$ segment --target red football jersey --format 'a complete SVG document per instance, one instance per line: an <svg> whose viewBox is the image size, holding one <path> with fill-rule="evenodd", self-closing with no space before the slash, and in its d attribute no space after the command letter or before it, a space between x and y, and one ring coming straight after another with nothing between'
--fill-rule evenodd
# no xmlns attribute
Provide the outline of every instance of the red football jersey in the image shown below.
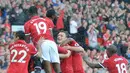
<svg viewBox="0 0 130 73"><path fill-rule="evenodd" d="M58 48L58 52L63 54L67 54L68 53L67 49L62 48L64 47L57 46Z"/></svg>
<svg viewBox="0 0 130 73"><path fill-rule="evenodd" d="M127 67L128 61L124 58L125 57L119 56L116 54L114 55L108 59L103 62L103 66L108 69L109 73L128 73L127 71Z"/></svg>
<svg viewBox="0 0 130 73"><path fill-rule="evenodd" d="M74 72L75 73L85 73L83 68L82 59L81 55L79 53L72 51L72 64ZM78 47L80 45L75 41L74 40L70 42L69 45L72 46Z"/></svg>
<svg viewBox="0 0 130 73"><path fill-rule="evenodd" d="M54 24L52 20L47 17L44 18L45 20L48 24L49 31L51 29L52 30L54 28ZM51 33L51 31L50 31L46 32L48 33L48 38L53 41L54 41L54 39Z"/></svg>
<svg viewBox="0 0 130 73"><path fill-rule="evenodd" d="M43 18L48 22L48 27L50 28L54 28L54 24L52 20L47 17Z"/></svg>
<svg viewBox="0 0 130 73"><path fill-rule="evenodd" d="M61 60L60 64L62 73L74 73L72 63L72 55L67 58ZM63 46L69 45L67 44ZM61 47L63 47L62 45Z"/></svg>
<svg viewBox="0 0 130 73"><path fill-rule="evenodd" d="M53 40L53 38L51 34L49 29L49 25L48 21L45 21L47 20L38 16L36 16L32 17L29 21L26 22L24 26L25 32L26 34L30 34L31 38L32 36L33 42L36 46L37 42L41 36L42 36L47 39Z"/></svg>
<svg viewBox="0 0 130 73"><path fill-rule="evenodd" d="M72 50L72 55L68 58L66 58L62 60L61 61L61 69L63 73L84 73L84 70L82 64L82 58L80 54L76 52L73 52ZM65 47L66 45L73 46L79 46L79 44L75 41L74 40L72 41L68 44L64 45Z"/></svg>
<svg viewBox="0 0 130 73"><path fill-rule="evenodd" d="M7 73L28 73L28 65L31 55L33 55L37 53L37 51L33 45L29 44L28 45L25 41L21 40L19 40L9 46L10 54L10 63Z"/></svg>
<svg viewBox="0 0 130 73"><path fill-rule="evenodd" d="M72 56L69 57L64 59L62 59L60 64L62 73L74 73L72 65Z"/></svg>

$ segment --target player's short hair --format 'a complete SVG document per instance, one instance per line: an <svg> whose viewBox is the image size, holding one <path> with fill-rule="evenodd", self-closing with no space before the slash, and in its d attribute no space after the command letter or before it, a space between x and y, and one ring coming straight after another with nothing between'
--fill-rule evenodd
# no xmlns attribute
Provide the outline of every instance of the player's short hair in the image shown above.
<svg viewBox="0 0 130 73"><path fill-rule="evenodd" d="M48 10L46 14L46 16L52 18L53 15L54 17L56 13L54 9L50 9L52 10Z"/></svg>
<svg viewBox="0 0 130 73"><path fill-rule="evenodd" d="M25 33L22 31L17 31L15 35L17 38L18 36L20 40L25 40Z"/></svg>
<svg viewBox="0 0 130 73"><path fill-rule="evenodd" d="M60 29L59 34L61 32L65 33L66 37L69 38L70 36L68 32L69 31L61 30Z"/></svg>
<svg viewBox="0 0 130 73"><path fill-rule="evenodd" d="M117 52L117 47L115 45L111 45L107 47L107 51L108 51L112 54L118 53Z"/></svg>
<svg viewBox="0 0 130 73"><path fill-rule="evenodd" d="M28 10L29 14L33 15L36 14L37 14L37 10L39 10L35 7L37 6L31 6Z"/></svg>

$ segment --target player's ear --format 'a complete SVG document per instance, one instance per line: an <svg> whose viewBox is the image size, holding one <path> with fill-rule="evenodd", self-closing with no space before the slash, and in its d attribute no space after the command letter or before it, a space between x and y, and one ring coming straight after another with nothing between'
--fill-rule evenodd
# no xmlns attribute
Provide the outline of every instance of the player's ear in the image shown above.
<svg viewBox="0 0 130 73"><path fill-rule="evenodd" d="M19 40L19 38L20 37L16 36L16 40Z"/></svg>

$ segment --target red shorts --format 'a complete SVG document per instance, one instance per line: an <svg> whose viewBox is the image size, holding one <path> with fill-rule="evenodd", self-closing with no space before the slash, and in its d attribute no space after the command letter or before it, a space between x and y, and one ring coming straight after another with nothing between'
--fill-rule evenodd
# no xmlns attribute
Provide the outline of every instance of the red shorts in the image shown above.
<svg viewBox="0 0 130 73"><path fill-rule="evenodd" d="M85 73L85 71L81 70L77 70L79 71L74 71L74 73Z"/></svg>
<svg viewBox="0 0 130 73"><path fill-rule="evenodd" d="M73 70L69 70L71 71L68 70L66 71L62 71L62 73L74 73Z"/></svg>

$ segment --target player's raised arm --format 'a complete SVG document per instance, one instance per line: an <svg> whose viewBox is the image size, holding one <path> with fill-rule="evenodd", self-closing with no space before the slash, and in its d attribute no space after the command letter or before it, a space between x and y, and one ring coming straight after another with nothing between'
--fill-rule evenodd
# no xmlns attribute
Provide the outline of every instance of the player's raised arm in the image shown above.
<svg viewBox="0 0 130 73"><path fill-rule="evenodd" d="M27 43L30 43L30 35L28 34L24 34L26 35L25 40Z"/></svg>
<svg viewBox="0 0 130 73"><path fill-rule="evenodd" d="M68 50L74 51L77 52L84 52L84 50L76 41L72 41L73 46L69 46L69 45L62 47Z"/></svg>
<svg viewBox="0 0 130 73"><path fill-rule="evenodd" d="M71 55L71 51L68 50L67 54L59 54L59 57L62 59L67 58Z"/></svg>
<svg viewBox="0 0 130 73"><path fill-rule="evenodd" d="M24 25L25 35L25 41L28 43L30 43L30 33L28 32L29 30L27 23Z"/></svg>
<svg viewBox="0 0 130 73"><path fill-rule="evenodd" d="M60 44L60 46L64 46L64 45L69 43L75 39L72 38L67 38L65 41Z"/></svg>

